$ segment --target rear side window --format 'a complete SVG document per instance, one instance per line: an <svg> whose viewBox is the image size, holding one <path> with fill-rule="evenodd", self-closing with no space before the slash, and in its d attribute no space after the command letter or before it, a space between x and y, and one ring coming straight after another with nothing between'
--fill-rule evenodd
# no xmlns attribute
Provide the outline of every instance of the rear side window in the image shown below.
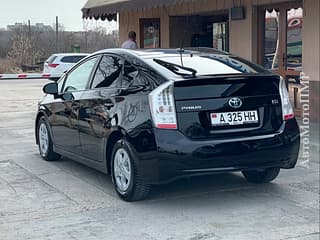
<svg viewBox="0 0 320 240"><path fill-rule="evenodd" d="M136 80L139 73L138 69L129 63L130 62L125 61L124 66L122 85L122 87L128 87L129 85L132 86Z"/></svg>
<svg viewBox="0 0 320 240"><path fill-rule="evenodd" d="M121 83L121 75L123 63L123 61L119 58L115 56L103 56L102 60L100 62L93 80L91 89L92 88L112 87L113 88L120 87Z"/></svg>
<svg viewBox="0 0 320 240"><path fill-rule="evenodd" d="M149 86L151 85L150 82L152 79L152 74L151 70L149 71L139 71L139 69L131 64L129 62L125 61L123 74L122 85L123 88L139 86Z"/></svg>
<svg viewBox="0 0 320 240"><path fill-rule="evenodd" d="M45 62L50 64L54 62L54 61L57 57L58 56L52 55L46 60L47 61Z"/></svg>
<svg viewBox="0 0 320 240"><path fill-rule="evenodd" d="M66 56L62 58L61 61L61 62L68 63L76 63L78 62L85 57L87 56Z"/></svg>

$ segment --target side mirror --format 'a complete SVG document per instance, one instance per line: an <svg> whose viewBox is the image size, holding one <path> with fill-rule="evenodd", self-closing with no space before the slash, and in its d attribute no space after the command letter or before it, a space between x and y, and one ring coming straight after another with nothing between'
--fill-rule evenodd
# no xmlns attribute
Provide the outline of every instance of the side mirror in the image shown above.
<svg viewBox="0 0 320 240"><path fill-rule="evenodd" d="M68 101L73 101L74 99L74 97L72 93L70 92L66 92L60 96L63 100Z"/></svg>
<svg viewBox="0 0 320 240"><path fill-rule="evenodd" d="M54 96L58 95L58 84L55 82L50 83L46 84L43 88L43 92L47 94L56 95Z"/></svg>

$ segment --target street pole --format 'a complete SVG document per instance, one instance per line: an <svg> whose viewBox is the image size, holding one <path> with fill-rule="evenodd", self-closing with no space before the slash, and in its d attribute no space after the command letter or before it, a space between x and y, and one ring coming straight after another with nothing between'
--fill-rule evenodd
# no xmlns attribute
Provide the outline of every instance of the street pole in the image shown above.
<svg viewBox="0 0 320 240"><path fill-rule="evenodd" d="M55 38L56 54L58 51L58 16L56 16L56 32L55 36L56 34Z"/></svg>
<svg viewBox="0 0 320 240"><path fill-rule="evenodd" d="M28 45L29 43L31 48L31 22L29 18L28 23ZM31 60L32 58L30 52L31 54L31 49L29 49L28 59L26 63L27 64L31 64Z"/></svg>
<svg viewBox="0 0 320 240"><path fill-rule="evenodd" d="M32 21L28 20L28 37L30 41L31 39L31 22Z"/></svg>

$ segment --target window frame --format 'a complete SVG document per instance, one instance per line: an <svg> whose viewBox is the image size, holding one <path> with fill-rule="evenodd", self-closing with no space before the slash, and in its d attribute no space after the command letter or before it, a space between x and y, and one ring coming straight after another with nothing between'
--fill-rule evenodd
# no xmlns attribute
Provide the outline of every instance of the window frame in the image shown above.
<svg viewBox="0 0 320 240"><path fill-rule="evenodd" d="M104 53L102 54L101 54L100 58L96 64L95 69L91 76L90 82L88 84L88 89L91 90L108 89L122 89L122 81L124 68L124 64L122 65L120 75L121 80L120 81L120 86L118 87L110 87L110 86L98 88L94 88L93 86L94 78L98 70L98 66L99 66L103 58L103 57L107 56L108 57L116 57L123 61L123 62L127 60L122 56L118 54L110 53Z"/></svg>
<svg viewBox="0 0 320 240"><path fill-rule="evenodd" d="M66 81L67 81L70 74L83 64L95 58L97 58L97 59L89 75L89 78L86 84L85 89L81 90L71 91L72 92L78 92L87 90L90 82L92 81L93 74L94 74L97 68L97 63L99 63L101 59L101 55L94 55L87 58L85 58L79 62L74 66L66 73L64 77L61 94L62 94L66 93L65 88Z"/></svg>
<svg viewBox="0 0 320 240"><path fill-rule="evenodd" d="M63 74L57 82L58 88L58 93L59 95L63 94L63 91L62 90L64 87L65 82L66 78L66 74ZM62 85L60 90L59 85L62 81Z"/></svg>

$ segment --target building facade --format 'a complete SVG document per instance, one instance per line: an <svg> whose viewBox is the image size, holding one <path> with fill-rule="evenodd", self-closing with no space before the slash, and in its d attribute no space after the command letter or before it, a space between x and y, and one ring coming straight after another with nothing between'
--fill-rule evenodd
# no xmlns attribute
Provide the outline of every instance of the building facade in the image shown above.
<svg viewBox="0 0 320 240"><path fill-rule="evenodd" d="M287 80L291 100L295 108L296 115L302 116L308 112L312 121L319 121L320 49L319 45L320 39L320 0L203 0L117 0L88 0L83 9L83 17L106 20L119 20L119 27L120 41L126 40L128 32L132 30L137 32L137 43L142 48L168 48L189 47L211 47L230 52L262 65L276 73L281 75ZM309 94L309 101L307 105L307 98L305 94ZM302 80L307 78L308 82ZM310 110L306 109L308 104ZM305 77L301 77L303 72Z"/></svg>

